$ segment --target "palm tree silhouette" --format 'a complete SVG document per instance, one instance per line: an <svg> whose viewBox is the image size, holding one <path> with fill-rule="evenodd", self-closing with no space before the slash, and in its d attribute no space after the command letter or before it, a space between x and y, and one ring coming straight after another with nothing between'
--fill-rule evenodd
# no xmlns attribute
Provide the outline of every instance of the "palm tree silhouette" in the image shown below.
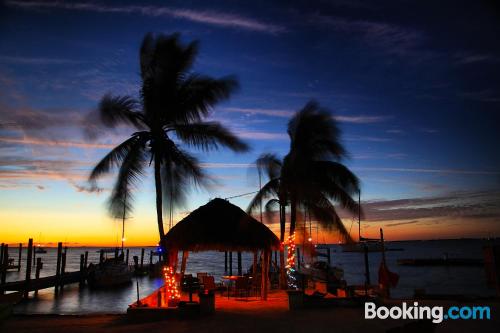
<svg viewBox="0 0 500 333"><path fill-rule="evenodd" d="M279 205L280 229L280 241L284 240L286 221L285 207L290 206L290 219L289 228L290 236L295 232L299 211L306 212L312 216L325 228L338 230L346 241L351 241L350 236L337 213L333 202L337 203L343 208L354 213L358 211L359 205L351 196L359 192L359 179L345 166L341 162L347 153L340 141L340 131L335 120L327 110L322 108L315 102L311 101L302 109L296 113L288 123L288 134L291 140L289 153L281 160L274 154L263 154L256 162L258 169L266 174L269 180L254 197L248 207L248 211L252 211L259 207L262 201L268 200L265 205L266 212L270 212L275 206Z"/></svg>
<svg viewBox="0 0 500 333"><path fill-rule="evenodd" d="M230 77L216 79L191 72L191 68L198 52L198 45L196 41L185 45L181 43L179 34L154 36L148 33L143 40L140 50L140 73L142 82L139 101L129 96L113 96L106 94L100 102L98 108L102 122L108 127L114 127L125 124L134 127L136 131L126 140L109 152L94 168L88 178L94 185L97 179L115 168L120 170L109 201L109 209L112 216L119 217L132 209L132 190L144 173L146 166L153 164L156 195L156 211L160 241L164 235L162 208L168 203L171 208L183 202L190 185L204 185L206 177L197 159L179 146L179 142L205 151L226 147L234 151L241 152L248 150L248 146L220 124L215 122L204 122L203 119L217 103L228 98L238 86L237 80Z"/></svg>

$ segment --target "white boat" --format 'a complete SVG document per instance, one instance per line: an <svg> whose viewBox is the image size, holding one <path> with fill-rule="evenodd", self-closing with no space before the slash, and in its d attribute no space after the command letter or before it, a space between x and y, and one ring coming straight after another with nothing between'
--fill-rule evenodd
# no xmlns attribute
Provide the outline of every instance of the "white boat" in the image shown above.
<svg viewBox="0 0 500 333"><path fill-rule="evenodd" d="M96 265L89 265L87 278L88 282L91 287L99 288L110 287L118 286L130 283L132 277L132 273L128 265L120 258L111 258L113 259L108 259Z"/></svg>

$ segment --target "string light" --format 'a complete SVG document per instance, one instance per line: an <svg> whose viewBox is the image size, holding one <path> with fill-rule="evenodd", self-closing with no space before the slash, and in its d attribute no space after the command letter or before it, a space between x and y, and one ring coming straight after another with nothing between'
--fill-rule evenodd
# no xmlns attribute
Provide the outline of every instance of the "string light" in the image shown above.
<svg viewBox="0 0 500 333"><path fill-rule="evenodd" d="M289 289L297 289L297 282L295 264L295 255L296 251L295 238L295 232L289 236L286 243L287 247L287 259L286 270L288 286Z"/></svg>
<svg viewBox="0 0 500 333"><path fill-rule="evenodd" d="M180 298L180 293L178 288L177 283L173 269L171 266L167 266L163 268L163 272L165 283L165 287L167 295L168 303L171 304L175 304Z"/></svg>

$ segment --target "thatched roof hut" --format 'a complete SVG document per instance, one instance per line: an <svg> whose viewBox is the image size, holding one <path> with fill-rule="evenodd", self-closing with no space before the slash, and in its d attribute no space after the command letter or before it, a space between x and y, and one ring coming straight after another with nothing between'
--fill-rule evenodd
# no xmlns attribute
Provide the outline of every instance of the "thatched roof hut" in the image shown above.
<svg viewBox="0 0 500 333"><path fill-rule="evenodd" d="M173 249L181 251L194 251L192 252L213 250L224 251L247 251L252 252L260 250L277 250L280 246L279 240L276 236L269 228L252 217L238 207L223 199L216 198L195 210L190 214L174 226L164 237L164 243L167 249Z"/></svg>

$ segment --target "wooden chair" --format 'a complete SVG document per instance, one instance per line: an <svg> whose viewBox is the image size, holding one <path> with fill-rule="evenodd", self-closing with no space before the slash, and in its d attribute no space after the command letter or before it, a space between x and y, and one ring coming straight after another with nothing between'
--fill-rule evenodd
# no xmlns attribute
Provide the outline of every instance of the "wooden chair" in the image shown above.
<svg viewBox="0 0 500 333"><path fill-rule="evenodd" d="M238 296L242 297L244 294L247 299L250 295L250 292L251 288L248 277L244 276L245 277L239 277L235 282L235 296L238 297Z"/></svg>

